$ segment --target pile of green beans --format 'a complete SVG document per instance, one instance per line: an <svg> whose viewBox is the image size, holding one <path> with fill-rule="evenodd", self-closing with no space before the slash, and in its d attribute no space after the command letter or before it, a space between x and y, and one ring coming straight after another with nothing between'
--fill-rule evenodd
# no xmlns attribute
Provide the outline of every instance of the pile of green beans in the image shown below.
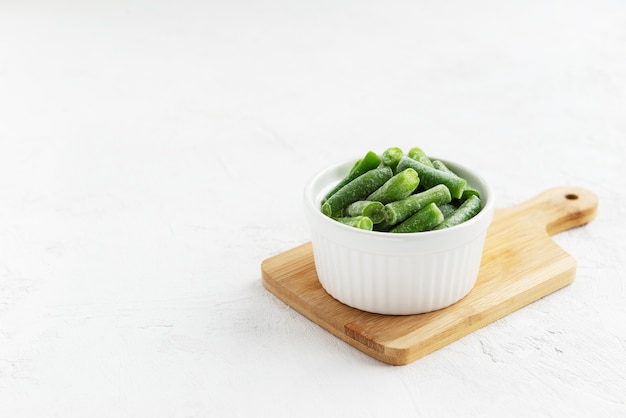
<svg viewBox="0 0 626 418"><path fill-rule="evenodd" d="M470 219L480 212L482 205L480 193L441 161L429 158L420 147L411 148L406 154L399 147L389 147L380 154L370 151L355 163L345 177L341 179L335 187L324 196L321 203L322 213L339 222L356 228L374 231L397 233L406 233L436 230L452 227Z"/></svg>

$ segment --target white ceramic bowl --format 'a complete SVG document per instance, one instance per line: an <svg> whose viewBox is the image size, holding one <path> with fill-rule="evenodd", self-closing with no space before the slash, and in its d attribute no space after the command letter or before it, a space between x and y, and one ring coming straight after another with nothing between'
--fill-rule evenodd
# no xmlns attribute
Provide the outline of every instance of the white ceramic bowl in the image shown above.
<svg viewBox="0 0 626 418"><path fill-rule="evenodd" d="M316 271L321 285L334 298L347 305L365 311L382 314L401 315L424 313L449 306L466 296L472 289L477 279L487 229L491 222L494 211L494 199L493 192L488 183L472 170L450 161L441 160L449 167L480 192L483 208L475 217L459 225L441 230L412 233L394 233L362 230L342 224L322 214L320 207L323 196L348 173L355 159L327 167L315 175L307 182L304 192L305 213L310 226Z"/></svg>

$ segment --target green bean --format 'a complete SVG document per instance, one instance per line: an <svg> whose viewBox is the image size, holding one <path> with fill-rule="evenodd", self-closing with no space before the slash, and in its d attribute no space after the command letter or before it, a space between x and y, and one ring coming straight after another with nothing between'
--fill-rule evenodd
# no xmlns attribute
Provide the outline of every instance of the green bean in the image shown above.
<svg viewBox="0 0 626 418"><path fill-rule="evenodd" d="M458 209L458 208L459 207L452 203L447 203L443 204L438 204L438 205L444 216L444 218L448 218L452 213Z"/></svg>
<svg viewBox="0 0 626 418"><path fill-rule="evenodd" d="M444 220L443 214L439 208L435 203L431 202L404 221L391 229L390 232L395 233L405 233L426 231L434 228Z"/></svg>
<svg viewBox="0 0 626 418"><path fill-rule="evenodd" d="M375 224L382 222L385 218L385 214L384 205L378 201L361 200L352 203L346 207L344 211L344 215L349 217L362 216L367 216Z"/></svg>
<svg viewBox="0 0 626 418"><path fill-rule="evenodd" d="M413 147L408 151L407 155L408 157L418 161L430 167L433 167L433 163L431 160L421 148L417 147Z"/></svg>
<svg viewBox="0 0 626 418"><path fill-rule="evenodd" d="M469 199L472 195L477 197L480 198L480 193L478 190L471 187L466 187L463 191L462 195L460 199L462 201Z"/></svg>
<svg viewBox="0 0 626 418"><path fill-rule="evenodd" d="M396 172L396 168L401 158L404 154L401 148L395 147L390 147L383 152L381 156L382 164L386 165L390 167Z"/></svg>
<svg viewBox="0 0 626 418"><path fill-rule="evenodd" d="M439 170L433 167L430 167L418 161L407 156L403 156L398 165L396 170L401 171L410 167L414 169L418 174L423 188L428 189L438 184L444 184L449 190L452 198L459 198L462 196L463 190L468 181L454 174Z"/></svg>
<svg viewBox="0 0 626 418"><path fill-rule="evenodd" d="M344 186L366 172L376 168L381 164L381 160L377 153L370 151L368 151L365 156L357 161L346 176L330 191L326 195L322 201L322 203L326 202L331 196Z"/></svg>
<svg viewBox="0 0 626 418"><path fill-rule="evenodd" d="M475 195L480 198L480 194L478 190L472 187L468 184L466 184L461 195L460 200L464 201L472 195ZM434 167L440 170L448 172L456 175L445 163L440 160L433 160L432 162Z"/></svg>
<svg viewBox="0 0 626 418"><path fill-rule="evenodd" d="M363 200L382 185L393 176L392 168L386 166L379 167L368 171L352 180L327 199L321 208L322 212L326 215L332 217L340 216L343 209L350 204L359 200Z"/></svg>
<svg viewBox="0 0 626 418"><path fill-rule="evenodd" d="M440 160L432 160L432 163L433 167L439 170L450 172L453 172Z"/></svg>
<svg viewBox="0 0 626 418"><path fill-rule="evenodd" d="M368 150L365 156L354 163L347 174L323 198L321 204L321 212L327 216L342 223L362 229L398 233L415 232L447 228L466 221L476 215L482 208L480 192L469 184L466 179L458 175L441 160L431 159L420 147L412 147L406 155L399 147L389 147L381 155Z"/></svg>
<svg viewBox="0 0 626 418"><path fill-rule="evenodd" d="M480 198L472 194L467 200L462 203L456 211L455 211L447 218L441 223L434 228L438 230L446 228L457 225L466 221L470 219L480 212L481 208L481 202Z"/></svg>
<svg viewBox="0 0 626 418"><path fill-rule="evenodd" d="M409 196L401 200L390 202L385 205L385 223L392 226L403 221L430 203L434 203L440 205L451 201L451 196L447 186L440 184L429 189Z"/></svg>
<svg viewBox="0 0 626 418"><path fill-rule="evenodd" d="M405 198L415 191L419 184L420 180L416 171L411 168L407 168L392 177L388 180L380 187L368 196L365 200L378 201L384 204Z"/></svg>
<svg viewBox="0 0 626 418"><path fill-rule="evenodd" d="M365 216L357 216L355 217L342 217L332 218L337 221L346 225L354 227L360 229L372 231L373 227L373 222L369 217Z"/></svg>

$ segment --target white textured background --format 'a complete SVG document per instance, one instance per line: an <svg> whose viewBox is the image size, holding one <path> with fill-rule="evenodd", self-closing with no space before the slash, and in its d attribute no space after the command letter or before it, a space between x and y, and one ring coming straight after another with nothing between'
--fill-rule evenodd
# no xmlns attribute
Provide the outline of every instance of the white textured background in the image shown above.
<svg viewBox="0 0 626 418"><path fill-rule="evenodd" d="M343 417L626 416L626 191L626 3L617 0L539 1L245 1L4 1L0 1L0 417ZM599 216L587 226L558 234L554 239L578 260L578 276L572 285L405 367L387 366L348 346L283 304L261 286L260 262L309 239L300 196L306 179L325 164L389 146L420 146L429 153L477 167L494 185L500 207L514 205L552 186L571 184L588 188L600 195Z"/></svg>

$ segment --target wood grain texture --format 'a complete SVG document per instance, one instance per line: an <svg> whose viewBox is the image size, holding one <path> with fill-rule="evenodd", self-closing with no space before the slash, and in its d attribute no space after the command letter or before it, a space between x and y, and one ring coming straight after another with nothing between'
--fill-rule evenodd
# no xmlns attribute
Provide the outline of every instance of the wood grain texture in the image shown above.
<svg viewBox="0 0 626 418"><path fill-rule="evenodd" d="M261 267L263 284L267 289L294 309L339 338L378 360L395 365L408 364L510 313L571 283L575 278L576 260L552 240L551 235L567 229L586 224L595 217L598 201L596 194L585 189L567 186L550 189L527 201L506 209L497 209L487 235L477 283L465 298L451 306L437 311L417 315L393 316L368 313L350 307L334 299L321 287L316 274L311 243L303 244L263 261Z"/></svg>

